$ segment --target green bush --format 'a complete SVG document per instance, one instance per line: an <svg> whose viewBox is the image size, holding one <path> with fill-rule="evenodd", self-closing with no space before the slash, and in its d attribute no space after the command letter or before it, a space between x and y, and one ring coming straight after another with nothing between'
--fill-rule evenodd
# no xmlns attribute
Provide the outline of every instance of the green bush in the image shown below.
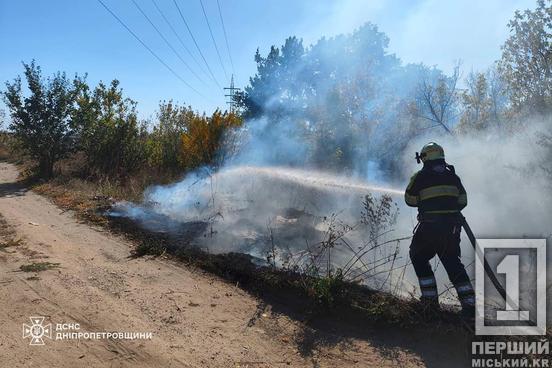
<svg viewBox="0 0 552 368"><path fill-rule="evenodd" d="M27 86L30 92L28 96L23 95L21 78L17 77L12 83L6 82L6 89L3 93L3 98L9 110L11 121L9 128L24 150L29 153L32 158L38 161L39 176L46 178L52 177L55 162L74 149L74 130L70 124L70 116L73 109L76 92L75 84L72 84L65 74L59 72L52 77L45 80L42 76L41 68L33 61L29 64L23 63Z"/></svg>
<svg viewBox="0 0 552 368"><path fill-rule="evenodd" d="M2 93L11 115L10 129L13 133L12 141L16 142L38 162L41 176L47 178L52 177L55 162L71 153L79 152L82 164L79 170L94 178L102 177L120 183L119 179L126 179L148 172L154 172L156 177L173 177L185 170L191 170L204 165L218 166L224 159L222 145L226 146L229 131L241 125L242 121L238 115L217 110L210 116L193 111L191 107L178 106L171 101L160 103L156 124L149 133L144 122L138 120L135 101L125 97L117 79L107 84L101 83L91 88L85 79L77 76L71 81L62 73L57 73L51 78L43 80L40 68L33 63L24 65L30 94L24 98L20 78L16 78L14 82L6 84L7 90ZM8 146L0 142L0 154L7 156L11 154Z"/></svg>
<svg viewBox="0 0 552 368"><path fill-rule="evenodd" d="M77 88L79 92L77 99L77 107L72 116L72 123L78 133L79 147L86 155L88 171L93 174L124 177L135 171L145 163L146 157L145 143L147 136L145 125L138 122L136 111L136 102L128 98L125 98L117 80L113 80L108 87L100 82L91 94L87 83L79 81Z"/></svg>
<svg viewBox="0 0 552 368"><path fill-rule="evenodd" d="M337 272L328 275L324 277L313 277L307 285L307 293L316 303L319 306L326 309L332 309L346 298L345 294L345 281L341 271L337 269Z"/></svg>
<svg viewBox="0 0 552 368"><path fill-rule="evenodd" d="M181 141L182 134L186 131L189 121L196 115L190 107L182 107L175 104L172 101L160 103L157 115L157 122L147 140L147 151L149 164L154 167L177 172L184 169L183 157Z"/></svg>

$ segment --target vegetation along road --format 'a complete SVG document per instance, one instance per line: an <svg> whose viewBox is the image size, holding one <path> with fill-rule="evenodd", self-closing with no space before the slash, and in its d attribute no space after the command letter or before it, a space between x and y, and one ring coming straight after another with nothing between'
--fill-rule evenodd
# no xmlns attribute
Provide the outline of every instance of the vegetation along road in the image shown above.
<svg viewBox="0 0 552 368"><path fill-rule="evenodd" d="M4 366L54 366L58 367L97 366L230 367L329 366L412 366L440 364L454 356L458 362L464 361L464 345L443 339L427 344L431 337L399 331L358 331L333 327L322 329L312 328L277 304L267 303L216 277L161 258L131 258L129 242L102 229L79 223L70 211L64 212L45 198L27 189L17 181L17 169L12 165L0 162L0 205L2 237L0 256L0 325L5 326L0 338ZM81 332L152 332L152 339L56 339L56 333L77 331L54 331L58 323L79 324ZM30 338L22 338L22 324L30 324L30 316L45 316L44 324L53 323L53 340L43 336L44 346L29 346Z"/></svg>

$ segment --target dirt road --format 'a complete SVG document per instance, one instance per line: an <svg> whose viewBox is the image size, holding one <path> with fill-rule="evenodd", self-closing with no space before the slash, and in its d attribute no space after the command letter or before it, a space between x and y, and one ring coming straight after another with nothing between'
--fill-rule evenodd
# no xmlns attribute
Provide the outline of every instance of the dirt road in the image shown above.
<svg viewBox="0 0 552 368"><path fill-rule="evenodd" d="M435 366L465 359L464 347L454 346L463 343L440 337L433 341L423 333L406 335L402 332L319 330L308 327L300 320L280 311L284 308L253 297L234 285L198 270L192 270L166 259L130 258L130 243L101 229L78 222L71 212L64 212L46 199L17 184L17 169L6 163L0 163L0 212L4 219L0 252L0 367L258 367L413 366L424 365ZM57 332L152 332L152 339L55 339ZM44 316L44 324L53 323L53 340L43 336L44 346L29 346L30 338L23 339L23 324L31 324L30 316ZM38 262L50 262L58 266L41 272L22 272L19 267ZM54 331L57 323L80 324L80 331Z"/></svg>

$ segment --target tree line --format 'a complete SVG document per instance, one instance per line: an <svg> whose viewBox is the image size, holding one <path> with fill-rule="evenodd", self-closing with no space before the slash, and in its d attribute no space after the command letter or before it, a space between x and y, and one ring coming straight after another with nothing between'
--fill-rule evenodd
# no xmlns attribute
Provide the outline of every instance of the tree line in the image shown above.
<svg viewBox="0 0 552 368"><path fill-rule="evenodd" d="M124 177L145 166L179 173L205 165L219 166L237 145L231 134L246 121L249 128L262 127L265 137L277 137L277 143L295 139L301 146L300 154L282 144L270 144L279 163L365 174L374 165L391 177L400 172L401 158L410 141L428 131L445 135L507 134L524 129L527 123L535 118L549 122L552 115L552 6L549 0L537 0L536 9L516 12L509 23L510 35L502 47L502 57L486 71L472 72L463 79L459 62L450 74L423 64L405 64L395 55L387 51L389 40L375 25L368 23L350 34L321 39L307 48L298 37L289 37L281 48L272 46L267 55L255 54L257 69L243 93L236 96L238 111L234 113L216 111L209 116L195 112L191 107L161 101L153 126L137 119L136 102L125 96L117 80L91 87L84 76L69 77L61 71L45 79L37 63L23 64L28 93L23 93L22 78L8 82L2 94L11 119L9 129L21 147L37 161L41 177L52 177L57 160L77 152L85 155L85 173L93 176L104 175ZM544 130L536 143L548 148L552 160L552 132ZM552 173L551 159L541 165L545 171Z"/></svg>
<svg viewBox="0 0 552 368"><path fill-rule="evenodd" d="M527 127L523 123L534 118L550 121L552 111L552 6L549 0L538 0L534 10L516 11L508 25L510 35L502 47L502 56L487 71L473 72L462 78L461 63L457 63L452 73L448 75L437 68L419 64L404 65L397 56L387 51L389 39L374 25L369 23L350 34L322 39L307 48L299 38L289 37L280 48L273 46L265 57L258 50L255 59L258 69L237 101L247 119L269 119L269 129L278 130L283 121L294 121L295 135L302 136L304 144L308 147L307 163L330 170L358 170L358 163L373 160L390 176L398 172L399 159L410 140L429 133L457 136L494 133L505 134ZM550 143L550 135L543 133L542 145Z"/></svg>
<svg viewBox="0 0 552 368"><path fill-rule="evenodd" d="M88 84L85 76L68 77L65 73L59 72L50 77L44 78L40 66L33 62L23 63L25 80L29 92L24 94L22 78L18 77L12 82L7 82L3 97L12 119L8 127L18 147L37 161L37 172L40 177L49 178L54 175L55 162L72 154L83 153L85 163L83 169L86 175L94 177L105 175L113 177L124 178L145 166L175 172L193 169L203 165L217 165L220 161L218 155L226 130L240 126L242 121L238 115L217 110L210 117L196 112L190 107L180 106L171 101L160 103L156 121L152 127L138 119L135 100L125 97L117 79L107 84L102 82L93 87Z"/></svg>

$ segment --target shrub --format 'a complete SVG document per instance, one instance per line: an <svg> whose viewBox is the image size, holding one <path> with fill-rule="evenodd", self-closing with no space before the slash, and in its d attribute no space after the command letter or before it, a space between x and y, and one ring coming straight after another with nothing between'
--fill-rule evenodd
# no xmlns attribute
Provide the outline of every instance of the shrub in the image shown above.
<svg viewBox="0 0 552 368"><path fill-rule="evenodd" d="M216 167L220 165L223 159L220 150L226 133L232 129L240 126L242 122L240 117L233 113L222 113L217 109L209 119L205 116L196 115L187 123L186 130L181 136L182 152L182 156L181 160L186 168L191 169L208 164Z"/></svg>
<svg viewBox="0 0 552 368"><path fill-rule="evenodd" d="M173 171L178 171L184 168L181 139L182 135L186 130L188 123L196 115L190 107L182 107L175 104L172 101L160 103L157 118L157 124L153 127L153 131L148 137L147 143L148 159L149 164L154 167L161 168Z"/></svg>
<svg viewBox="0 0 552 368"><path fill-rule="evenodd" d="M78 85L79 95L77 99L77 107L72 116L72 122L78 132L79 142L79 148L85 152L88 170L90 173L124 177L138 169L146 160L145 142L146 138L146 130L144 124L139 124L136 112L136 102L128 98L124 98L118 80L113 80L108 87L100 82L91 94L87 84L81 81Z"/></svg>

